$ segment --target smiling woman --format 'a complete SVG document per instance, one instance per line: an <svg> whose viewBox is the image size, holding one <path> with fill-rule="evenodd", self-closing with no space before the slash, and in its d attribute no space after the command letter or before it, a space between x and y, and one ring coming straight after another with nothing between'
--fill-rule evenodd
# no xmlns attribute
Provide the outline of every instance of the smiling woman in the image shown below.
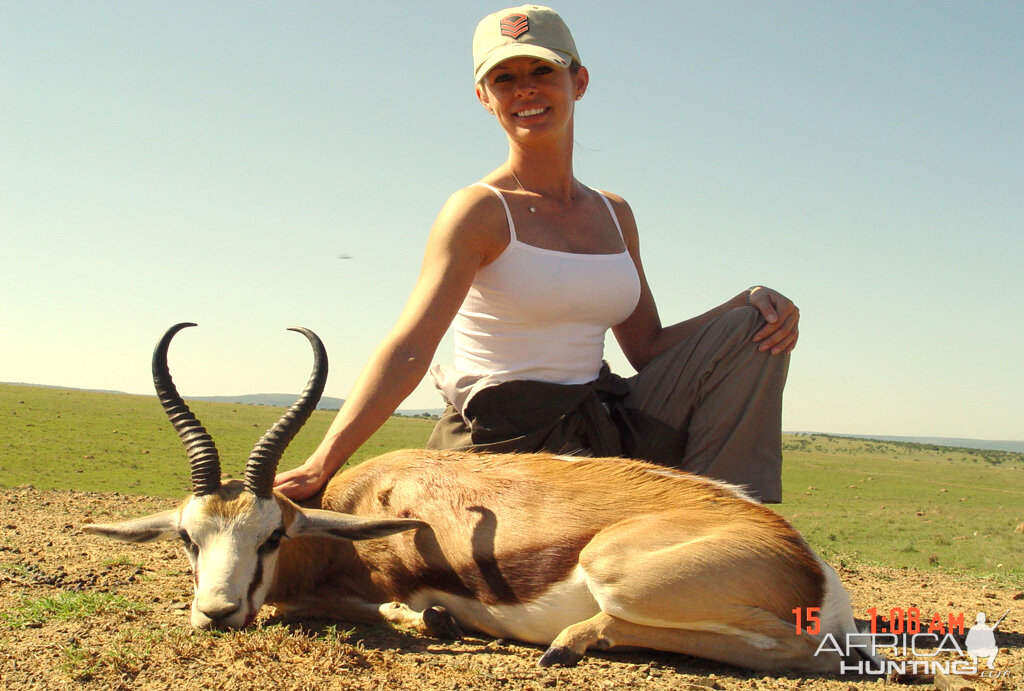
<svg viewBox="0 0 1024 691"><path fill-rule="evenodd" d="M799 312L791 301L775 291L755 285L698 316L664 327L641 263L638 231L629 205L620 197L577 181L572 167L576 106L585 96L590 78L568 27L557 13L543 6L527 5L494 12L479 23L473 41L476 98L493 116L508 140L508 159L478 182L451 195L433 225L418 282L398 322L370 359L320 446L302 466L277 476L276 488L294 499L313 495L421 381L442 336L453 326L455 351L453 365L431 368L433 380L449 406L427 445L434 448L488 451L534 451L641 458L745 486L752 496L770 503L781 499L781 398L790 352L796 344ZM612 374L603 362L605 335L611 329L637 374L627 379Z"/></svg>
<svg viewBox="0 0 1024 691"><path fill-rule="evenodd" d="M507 132L509 126L530 127L546 125L555 132L555 125L566 125L556 120L552 121L551 115L560 116L570 124L574 113L573 102L582 98L589 80L589 72L575 61L569 69L561 69L540 58L516 57L504 60L487 73L477 90L477 96L491 114L496 116Z"/></svg>

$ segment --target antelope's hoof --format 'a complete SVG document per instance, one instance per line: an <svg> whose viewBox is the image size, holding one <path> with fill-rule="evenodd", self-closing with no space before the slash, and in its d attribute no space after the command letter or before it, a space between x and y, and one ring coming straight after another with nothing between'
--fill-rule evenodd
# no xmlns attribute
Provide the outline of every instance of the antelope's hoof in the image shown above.
<svg viewBox="0 0 1024 691"><path fill-rule="evenodd" d="M459 639L463 637L463 632L454 618L444 607L438 606L433 606L423 611L423 621L426 628L430 635L439 638Z"/></svg>
<svg viewBox="0 0 1024 691"><path fill-rule="evenodd" d="M550 647L541 658L538 665L542 667L560 666L567 667L571 667L576 665L583 659L584 655L564 647Z"/></svg>

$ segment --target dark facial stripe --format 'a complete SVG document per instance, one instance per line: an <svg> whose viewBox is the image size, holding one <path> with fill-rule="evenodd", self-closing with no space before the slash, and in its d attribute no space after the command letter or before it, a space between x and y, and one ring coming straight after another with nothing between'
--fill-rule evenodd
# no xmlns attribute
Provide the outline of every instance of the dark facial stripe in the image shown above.
<svg viewBox="0 0 1024 691"><path fill-rule="evenodd" d="M263 561L264 557L260 556L257 561L257 565L251 582L248 589L247 596L247 605L250 616L255 615L255 609L253 599L254 594L261 584L263 577Z"/></svg>
<svg viewBox="0 0 1024 691"><path fill-rule="evenodd" d="M257 564L253 577L249 585L247 593L247 601L249 616L251 618L257 614L253 599L255 594L262 582L264 571L264 560L272 555L276 550L262 554L258 553Z"/></svg>

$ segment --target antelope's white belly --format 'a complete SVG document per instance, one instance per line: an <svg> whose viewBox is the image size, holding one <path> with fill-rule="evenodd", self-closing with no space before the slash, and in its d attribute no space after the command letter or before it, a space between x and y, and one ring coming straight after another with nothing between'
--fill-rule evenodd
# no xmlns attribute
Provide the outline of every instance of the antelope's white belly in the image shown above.
<svg viewBox="0 0 1024 691"><path fill-rule="evenodd" d="M409 598L407 605L418 611L437 605L445 607L463 627L501 638L509 638L531 643L548 644L567 626L589 619L601 610L592 595L582 568L578 565L567 579L557 583L536 599L524 603L487 605L476 600L432 589L421 590Z"/></svg>

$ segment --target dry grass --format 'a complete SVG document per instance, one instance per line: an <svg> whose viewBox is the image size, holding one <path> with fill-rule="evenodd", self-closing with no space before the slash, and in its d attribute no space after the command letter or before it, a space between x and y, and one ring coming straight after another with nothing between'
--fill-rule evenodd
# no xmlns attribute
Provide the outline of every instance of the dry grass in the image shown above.
<svg viewBox="0 0 1024 691"><path fill-rule="evenodd" d="M280 620L267 608L253 629L223 634L196 632L188 626L189 580L186 561L175 542L136 546L108 542L79 533L78 527L86 521L141 514L167 506L167 501L125 495L22 489L0 490L0 675L5 689L326 689L658 689L810 689L828 691L881 688L878 681L827 677L767 676L678 656L655 654L596 654L574 669L541 669L535 666L541 651L534 647L480 638L441 642L385 627L349 626L342 622ZM849 565L841 571L861 616L868 608L919 607L925 612L984 611L992 618L1011 610L1001 629L999 667L1017 675L977 689L1007 689L1024 678L1024 603L1019 592L1000 583L911 570Z"/></svg>

